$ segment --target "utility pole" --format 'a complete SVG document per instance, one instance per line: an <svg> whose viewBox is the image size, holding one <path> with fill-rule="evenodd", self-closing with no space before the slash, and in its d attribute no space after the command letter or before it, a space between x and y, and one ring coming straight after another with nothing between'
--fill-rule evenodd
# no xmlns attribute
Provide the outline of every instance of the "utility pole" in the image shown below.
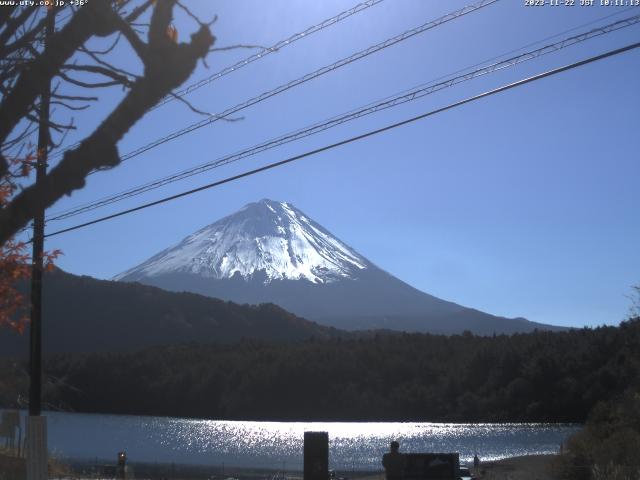
<svg viewBox="0 0 640 480"><path fill-rule="evenodd" d="M49 79L44 86L40 99L39 126L36 166L37 211L34 217L31 288L30 349L30 378L29 401L29 416L27 420L27 480L44 480L48 478L47 432L46 417L41 416L42 360L42 285L43 267L45 202L44 193L44 181L46 176L47 158L50 136L49 126L51 90L51 82ZM50 37L54 34L55 22L55 8L49 8L46 15L44 50L46 51L50 44Z"/></svg>

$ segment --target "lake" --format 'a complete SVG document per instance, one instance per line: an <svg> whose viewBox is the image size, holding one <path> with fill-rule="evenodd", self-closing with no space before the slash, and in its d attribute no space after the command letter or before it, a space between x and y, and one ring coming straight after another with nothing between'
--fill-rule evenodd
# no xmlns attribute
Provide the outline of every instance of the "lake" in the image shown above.
<svg viewBox="0 0 640 480"><path fill-rule="evenodd" d="M456 424L450 423L390 422L285 422L221 421L158 417L44 412L48 419L49 449L58 458L114 460L118 451L125 450L130 461L222 466L253 467L296 470L302 468L303 431L328 431L330 446L330 468L341 470L377 470L381 468L380 461L391 440L398 439L404 452L460 452L461 460L469 461L476 451L482 460L491 460L529 454L545 454L558 452L560 443L581 427L575 424Z"/></svg>

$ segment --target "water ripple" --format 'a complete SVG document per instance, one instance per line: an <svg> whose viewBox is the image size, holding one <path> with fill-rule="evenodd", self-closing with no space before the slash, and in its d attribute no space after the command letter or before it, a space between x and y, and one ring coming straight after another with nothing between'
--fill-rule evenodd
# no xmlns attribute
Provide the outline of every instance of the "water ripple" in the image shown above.
<svg viewBox="0 0 640 480"><path fill-rule="evenodd" d="M330 447L330 468L342 470L379 470L381 456L387 450L390 441L396 439L401 443L401 450L407 452L460 452L462 461L469 461L476 451L484 461L521 455L558 452L559 444L578 429L579 425L563 424L498 424L408 423L288 422L218 421L190 419L132 416L77 414L47 412L50 449L63 457L89 459L113 459L117 451L126 450L130 461L239 466L250 467L300 469L302 465L303 433L307 431L325 431L329 433Z"/></svg>

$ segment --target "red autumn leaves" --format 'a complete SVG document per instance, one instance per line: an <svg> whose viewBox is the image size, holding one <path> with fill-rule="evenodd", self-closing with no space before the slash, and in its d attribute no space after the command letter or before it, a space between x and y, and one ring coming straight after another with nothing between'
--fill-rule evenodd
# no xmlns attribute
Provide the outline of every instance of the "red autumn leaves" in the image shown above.
<svg viewBox="0 0 640 480"><path fill-rule="evenodd" d="M19 283L24 282L31 277L31 257L28 253L28 243L12 239L0 246L0 327L7 326L22 334L28 322L28 304L23 293L18 290ZM19 186L19 179L29 175L32 164L36 160L35 156L29 156L23 159L10 159L11 173L0 178L0 207L5 205ZM58 250L44 253L43 262L46 270L51 271L54 267L53 261L62 253Z"/></svg>

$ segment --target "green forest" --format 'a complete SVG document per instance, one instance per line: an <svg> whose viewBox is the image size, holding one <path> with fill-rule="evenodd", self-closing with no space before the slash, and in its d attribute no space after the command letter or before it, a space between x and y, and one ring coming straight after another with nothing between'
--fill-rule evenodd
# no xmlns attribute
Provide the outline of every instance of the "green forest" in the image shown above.
<svg viewBox="0 0 640 480"><path fill-rule="evenodd" d="M640 318L612 327L483 337L467 334L450 336L380 333L354 338L315 339L279 344L247 340L228 345L195 343L149 348L133 353L68 354L52 356L45 361L45 402L49 408L73 411L228 419L293 420L385 420L526 422L584 422L595 405L640 387ZM26 364L5 358L0 366L0 404L5 407L20 406L27 396Z"/></svg>

